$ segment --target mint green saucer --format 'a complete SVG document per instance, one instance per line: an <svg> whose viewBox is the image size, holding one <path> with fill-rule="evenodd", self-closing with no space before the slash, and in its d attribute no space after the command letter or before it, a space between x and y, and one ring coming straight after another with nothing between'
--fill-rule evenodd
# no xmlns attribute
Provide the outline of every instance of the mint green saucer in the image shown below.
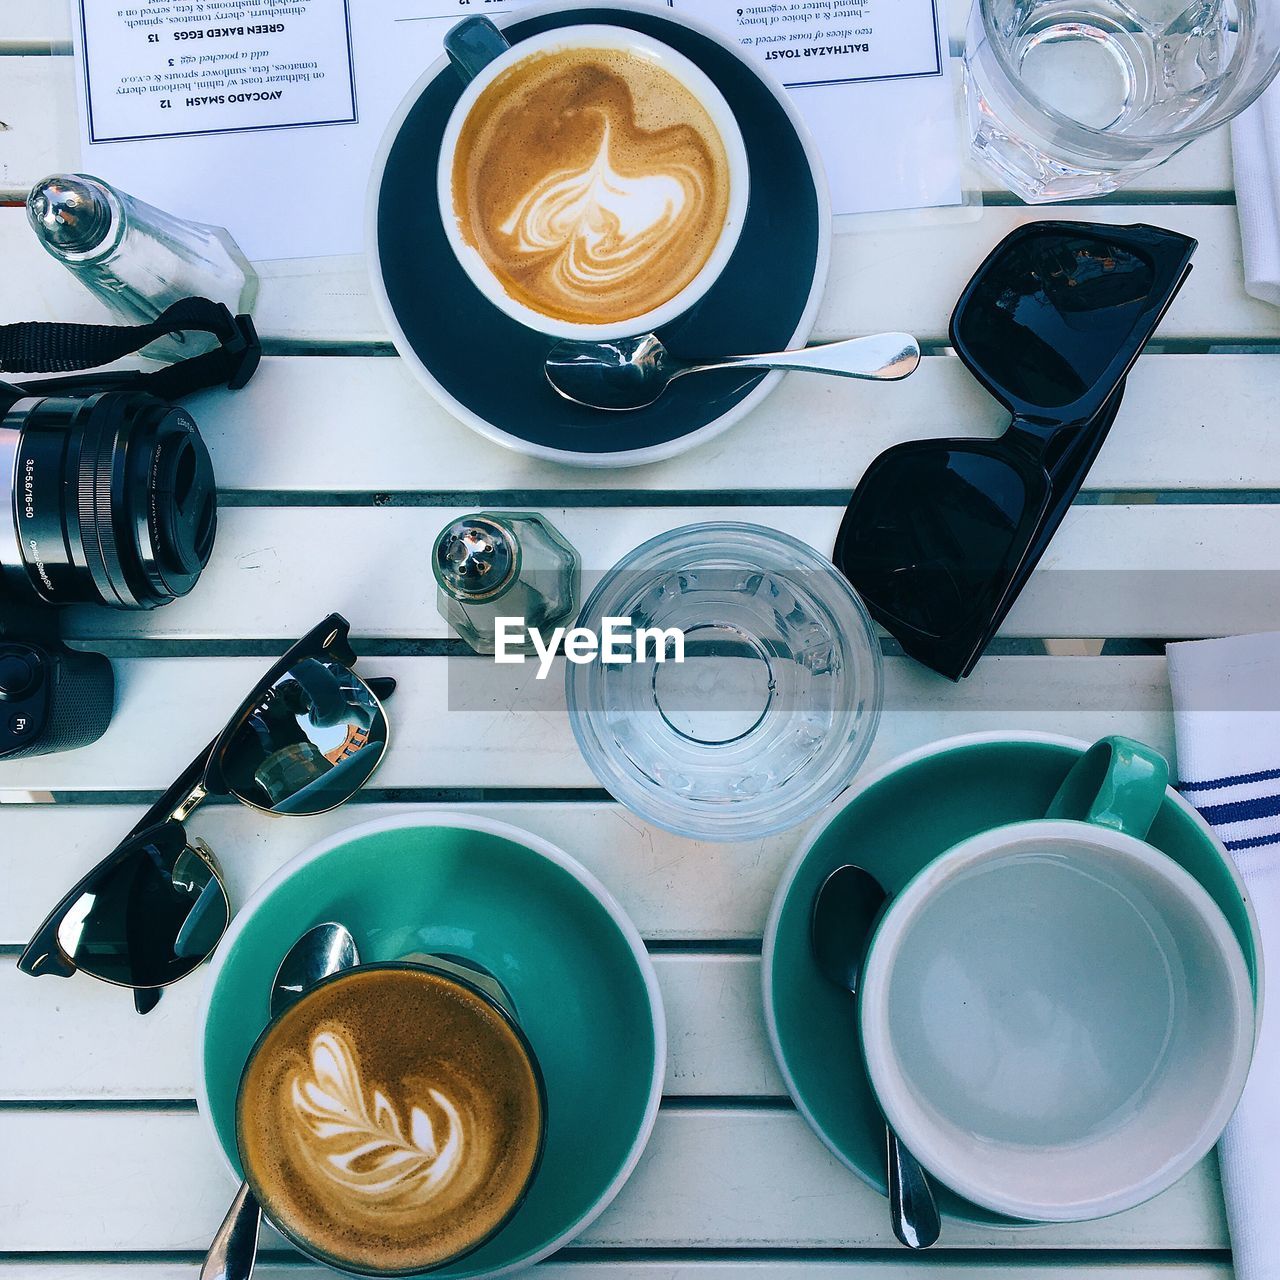
<svg viewBox="0 0 1280 1280"><path fill-rule="evenodd" d="M893 895L940 852L991 827L1044 816L1065 776L1089 744L1067 738L1034 734L985 734L951 739L899 758L862 780L812 828L783 878L772 907L763 947L762 970L765 1022L774 1052L794 1103L829 1150L869 1185L886 1195L884 1124L863 1068L852 997L827 983L818 971L810 949L810 915L815 894L829 872L850 861L868 869ZM1261 985L1261 949L1253 914L1234 866L1195 809L1170 789L1147 838L1193 875L1221 908L1241 946L1257 1000ZM1028 1225L993 1214L938 1186L940 1208L951 1217L984 1225Z"/></svg>
<svg viewBox="0 0 1280 1280"><path fill-rule="evenodd" d="M199 1104L235 1177L241 1177L234 1135L234 1102L242 1066L268 1018L268 991L279 961L295 939L314 924L335 919L351 929L363 961L389 960L414 952L443 952L475 960L506 986L543 1071L549 1104L545 1156L527 1199L507 1227L475 1253L430 1275L455 1279L499 1274L543 1258L582 1230L611 1201L636 1165L656 1118L665 1068L665 1022L654 970L635 928L596 878L553 845L513 827L460 813L423 818L401 817L354 827L294 858L243 906L212 960L199 1031Z"/></svg>

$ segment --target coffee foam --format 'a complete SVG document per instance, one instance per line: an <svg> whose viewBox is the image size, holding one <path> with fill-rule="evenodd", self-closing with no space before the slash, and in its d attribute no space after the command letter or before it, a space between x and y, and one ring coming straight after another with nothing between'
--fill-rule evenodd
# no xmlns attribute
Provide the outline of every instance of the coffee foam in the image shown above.
<svg viewBox="0 0 1280 1280"><path fill-rule="evenodd" d="M369 1270L400 1271L427 1268L457 1255L491 1234L521 1197L537 1158L542 1117L538 1083L516 1033L485 1000L445 977L417 970L387 969L355 973L306 997L274 1025L247 1069L236 1117L241 1154L266 1211L284 1229L334 1263Z"/></svg>
<svg viewBox="0 0 1280 1280"><path fill-rule="evenodd" d="M691 282L709 258L723 229L729 205L729 165L724 143L706 108L676 77L654 62L620 48L573 48L536 53L506 70L477 99L461 131L452 171L455 210L463 239L474 248L513 298L545 316L574 323L606 323L629 319L661 306Z"/></svg>
<svg viewBox="0 0 1280 1280"><path fill-rule="evenodd" d="M343 1194L388 1203L425 1204L445 1190L461 1166L472 1140L458 1108L438 1089L428 1088L425 1095L408 1101L409 1111L406 1124L383 1092L365 1081L345 1027L315 1031L310 1042L310 1068L293 1075L289 1098L298 1123L299 1152L312 1181L324 1176L336 1184Z"/></svg>

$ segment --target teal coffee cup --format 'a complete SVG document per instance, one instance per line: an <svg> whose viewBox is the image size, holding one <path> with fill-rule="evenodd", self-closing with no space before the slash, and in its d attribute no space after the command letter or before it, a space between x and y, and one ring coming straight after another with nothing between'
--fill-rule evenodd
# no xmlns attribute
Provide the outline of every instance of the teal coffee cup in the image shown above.
<svg viewBox="0 0 1280 1280"><path fill-rule="evenodd" d="M1043 818L991 826L964 839L927 863L893 899L873 934L859 992L859 1028L868 1077L883 1116L931 1174L974 1205L1010 1218L1041 1222L1083 1220L1124 1211L1167 1189L1210 1151L1234 1109L1249 1071L1256 1018L1249 969L1233 928L1204 886L1146 838L1167 797L1168 765L1156 751L1115 736L1096 743L1071 768Z"/></svg>

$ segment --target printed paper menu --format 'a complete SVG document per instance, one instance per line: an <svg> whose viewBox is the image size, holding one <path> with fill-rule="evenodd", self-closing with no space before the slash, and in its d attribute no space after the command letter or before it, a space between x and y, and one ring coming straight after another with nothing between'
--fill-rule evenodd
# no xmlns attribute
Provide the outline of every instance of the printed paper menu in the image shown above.
<svg viewBox="0 0 1280 1280"><path fill-rule="evenodd" d="M740 44L791 88L824 86L881 80L942 76L944 68L935 0L904 5L888 0L784 0L740 7L726 0L693 0L700 17L736 37Z"/></svg>
<svg viewBox="0 0 1280 1280"><path fill-rule="evenodd" d="M440 53L448 26L469 14L514 12L526 0L76 0L84 168L176 214L228 226L251 258L302 257L359 252L362 248L366 190L378 143L400 100ZM960 158L948 64L936 0L775 0L755 5L736 0L665 0L674 13L714 27L787 88L819 145L836 214L954 204L961 199Z"/></svg>
<svg viewBox="0 0 1280 1280"><path fill-rule="evenodd" d="M94 144L202 133L356 123L356 89L346 0L291 0L133 0L131 7L80 0L82 46L88 83L87 110L88 140Z"/></svg>
<svg viewBox="0 0 1280 1280"><path fill-rule="evenodd" d="M774 0L761 4L742 4L740 0L671 0L674 10L704 21L733 37L760 67L783 82L814 136L824 159L835 214L955 205L961 202L960 146L945 42L937 0Z"/></svg>

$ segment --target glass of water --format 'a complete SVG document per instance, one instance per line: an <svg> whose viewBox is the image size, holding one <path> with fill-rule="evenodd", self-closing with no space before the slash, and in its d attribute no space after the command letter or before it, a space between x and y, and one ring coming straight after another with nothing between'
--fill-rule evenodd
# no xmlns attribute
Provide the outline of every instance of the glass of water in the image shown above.
<svg viewBox="0 0 1280 1280"><path fill-rule="evenodd" d="M974 0L966 40L966 92L974 156L1028 203L1076 199L1112 192L1170 157L1189 142L1233 118L1253 102L1280 70L1280 3L1271 0L1015 0Z"/></svg>
<svg viewBox="0 0 1280 1280"><path fill-rule="evenodd" d="M879 640L858 596L825 556L786 534L754 524L719 522L684 526L641 545L604 575L584 606L577 623L601 635L606 619L625 620L634 637L621 660L565 664L569 719L584 757L603 786L641 817L672 832L709 840L754 840L798 824L843 791L868 753L879 721L884 686ZM642 632L661 637L660 645L641 643Z"/></svg>

